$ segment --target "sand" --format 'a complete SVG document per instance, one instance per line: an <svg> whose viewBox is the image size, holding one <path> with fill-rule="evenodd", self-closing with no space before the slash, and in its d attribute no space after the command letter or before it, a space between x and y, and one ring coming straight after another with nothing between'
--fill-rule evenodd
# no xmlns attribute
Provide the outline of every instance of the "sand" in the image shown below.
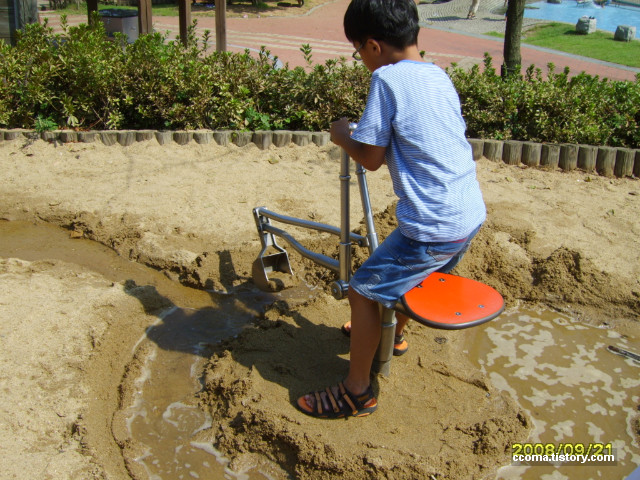
<svg viewBox="0 0 640 480"><path fill-rule="evenodd" d="M213 416L213 427L199 434L199 440L213 444L239 467L255 460L255 453L274 461L297 478L489 478L500 465L507 464L511 443L527 440L532 422L508 393L496 389L464 356L465 334L409 326L410 353L394 362L392 376L376 378L380 408L370 418L324 421L305 417L291 405L295 397L343 378L348 357L348 342L338 329L348 316L348 306L329 295L331 274L291 253L296 278L290 284L315 286L313 299L302 302L277 302L267 307L239 337L217 344L203 371L204 386L193 399ZM126 147L91 144L56 144L22 139L0 142L0 220L45 222L66 228L70 236L92 239L111 248L125 258L152 266L174 281L231 294L251 288L251 265L260 250L251 208L262 205L293 216L339 225L339 149L332 145L259 149L255 146L159 145L153 140ZM58 260L30 260L0 257L0 368L3 394L0 400L0 478L143 478L145 473L135 467L136 443L123 432L125 420L121 414L134 387L135 360L141 357L137 341L170 304L151 287L115 281L77 264ZM477 163L478 175L489 211L488 221L455 273L486 282L503 293L509 309L524 304L563 311L574 319L637 337L640 306L640 185L636 179L613 179L578 171L560 172L494 163L482 158ZM393 227L393 194L386 170L367 174L379 233L383 238ZM335 239L298 232L299 239L331 255L337 252ZM361 214L357 201L352 202L352 222L357 226ZM365 253L356 252L356 265Z"/></svg>

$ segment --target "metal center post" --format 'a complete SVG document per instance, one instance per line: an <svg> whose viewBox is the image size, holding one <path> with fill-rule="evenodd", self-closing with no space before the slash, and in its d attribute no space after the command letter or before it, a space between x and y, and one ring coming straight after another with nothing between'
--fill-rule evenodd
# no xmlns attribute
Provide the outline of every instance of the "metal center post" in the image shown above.
<svg viewBox="0 0 640 480"><path fill-rule="evenodd" d="M341 238L339 251L340 269L340 282L347 291L351 273L351 243L349 239L350 231L350 157L343 148L342 152L340 177L341 187ZM390 374L390 368L394 344L395 330L397 322L394 311L381 306L381 337L371 370L387 376ZM368 247L370 256L378 246L378 239L375 229L366 176L366 171L362 165L357 164L356 172L367 233Z"/></svg>

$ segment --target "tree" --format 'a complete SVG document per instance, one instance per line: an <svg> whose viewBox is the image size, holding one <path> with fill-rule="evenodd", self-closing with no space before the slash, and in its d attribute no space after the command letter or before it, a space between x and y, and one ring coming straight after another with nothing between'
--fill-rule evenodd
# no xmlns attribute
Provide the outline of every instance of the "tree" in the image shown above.
<svg viewBox="0 0 640 480"><path fill-rule="evenodd" d="M501 73L503 77L511 74L520 72L522 62L520 48L521 42L523 18L524 14L525 0L508 0L508 5L506 14L507 20L505 33L504 48L503 52L504 62L502 66Z"/></svg>

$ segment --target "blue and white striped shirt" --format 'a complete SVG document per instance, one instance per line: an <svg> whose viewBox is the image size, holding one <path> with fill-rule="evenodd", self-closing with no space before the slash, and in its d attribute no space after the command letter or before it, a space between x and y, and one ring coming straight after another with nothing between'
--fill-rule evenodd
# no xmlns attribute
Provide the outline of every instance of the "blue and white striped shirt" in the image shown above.
<svg viewBox="0 0 640 480"><path fill-rule="evenodd" d="M396 213L400 230L405 236L418 241L454 241L467 237L486 217L486 211L476 173L471 148L465 137L466 126L462 116L459 98L452 83L446 73L434 64L404 60L378 69L373 73L368 99L363 115L352 138L366 144L387 147L386 161L391 175L394 191L399 198Z"/></svg>

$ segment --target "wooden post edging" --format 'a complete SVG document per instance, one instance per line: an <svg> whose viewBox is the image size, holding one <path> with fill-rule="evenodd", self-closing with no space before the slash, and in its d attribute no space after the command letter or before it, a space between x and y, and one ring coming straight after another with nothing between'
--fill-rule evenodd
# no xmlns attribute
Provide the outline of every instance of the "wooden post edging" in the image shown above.
<svg viewBox="0 0 640 480"><path fill-rule="evenodd" d="M617 148L616 159L614 169L614 176L619 177L625 177L633 175L635 155L636 152L634 150L626 148Z"/></svg>
<svg viewBox="0 0 640 480"><path fill-rule="evenodd" d="M286 130L266 131L194 130L176 131L136 130L111 130L89 131L59 130L38 133L32 130L22 129L0 129L0 142L27 139L31 141L38 139L52 143L90 143L99 141L108 146L117 144L126 147L138 142L145 142L155 140L161 145L173 143L180 145L186 145L193 141L201 146L214 143L220 146L235 145L242 148L252 145L262 150L287 147L294 145L303 147L312 144L322 148L330 143L330 136L328 132L291 131ZM564 171L580 170L608 177L631 177L640 178L640 149L617 147L569 144L551 144L511 140L477 139L468 139L474 160L478 160L484 156L489 160L510 165L521 165L546 169L560 169Z"/></svg>
<svg viewBox="0 0 640 480"><path fill-rule="evenodd" d="M578 152L577 168L581 169L587 172L594 172L596 168L596 164L597 154L598 148L594 146L588 145L580 145Z"/></svg>
<svg viewBox="0 0 640 480"><path fill-rule="evenodd" d="M503 146L503 142L498 140L485 140L484 142L483 155L488 159L492 161L500 161L502 158Z"/></svg>
<svg viewBox="0 0 640 480"><path fill-rule="evenodd" d="M484 151L483 153L484 147L484 141L480 139L468 139L468 141L472 148L472 152L473 158L476 161L482 158Z"/></svg>
<svg viewBox="0 0 640 480"><path fill-rule="evenodd" d="M502 159L506 164L511 165L517 165L521 163L523 142L515 140L509 140L504 142L503 146L503 150Z"/></svg>
<svg viewBox="0 0 640 480"><path fill-rule="evenodd" d="M527 166L532 167L536 167L540 165L542 149L542 145L538 143L532 142L524 142L522 148L522 162Z"/></svg>
<svg viewBox="0 0 640 480"><path fill-rule="evenodd" d="M616 155L616 150L612 147L603 146L598 148L598 151L596 161L596 169L597 173L603 176L612 177L614 174L614 170Z"/></svg>
<svg viewBox="0 0 640 480"><path fill-rule="evenodd" d="M569 171L573 170L577 168L578 158L578 145L572 144L563 144L560 146L560 150L559 161L558 166L564 171Z"/></svg>
<svg viewBox="0 0 640 480"><path fill-rule="evenodd" d="M552 169L558 168L559 164L560 149L560 145L552 144L542 144L540 166Z"/></svg>

